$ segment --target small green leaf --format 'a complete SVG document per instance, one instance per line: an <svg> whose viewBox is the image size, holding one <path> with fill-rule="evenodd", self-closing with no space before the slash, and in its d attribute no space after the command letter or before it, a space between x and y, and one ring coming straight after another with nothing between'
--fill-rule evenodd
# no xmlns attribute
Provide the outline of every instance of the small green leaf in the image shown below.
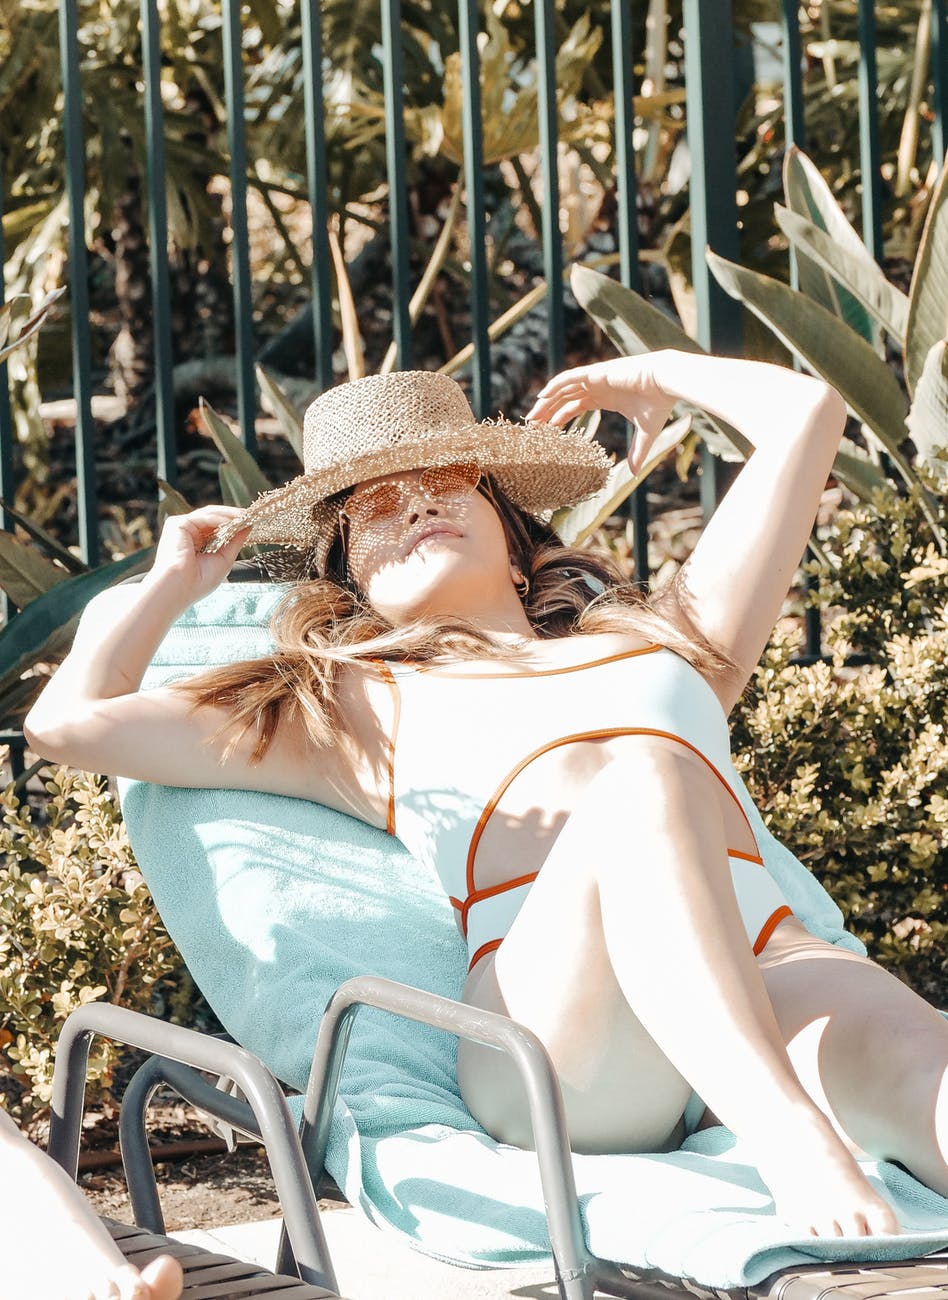
<svg viewBox="0 0 948 1300"><path fill-rule="evenodd" d="M247 503L259 494L270 490L272 486L242 442L232 431L220 415L202 398L199 403L200 415L226 463L241 482L247 497Z"/></svg>
<svg viewBox="0 0 948 1300"><path fill-rule="evenodd" d="M44 557L36 548L21 543L10 533L0 529L0 585L21 611L37 598L69 578L68 572Z"/></svg>
<svg viewBox="0 0 948 1300"><path fill-rule="evenodd" d="M303 456L303 421L294 404L280 386L273 374L259 364L256 368L256 375L261 391L267 398L273 408L277 420L288 442L302 462Z"/></svg>
<svg viewBox="0 0 948 1300"><path fill-rule="evenodd" d="M904 346L908 313L908 297L888 281L878 265L860 243L860 253L854 254L826 232L804 217L778 204L774 208L778 224L798 254L802 250L831 277L848 289L897 343Z"/></svg>

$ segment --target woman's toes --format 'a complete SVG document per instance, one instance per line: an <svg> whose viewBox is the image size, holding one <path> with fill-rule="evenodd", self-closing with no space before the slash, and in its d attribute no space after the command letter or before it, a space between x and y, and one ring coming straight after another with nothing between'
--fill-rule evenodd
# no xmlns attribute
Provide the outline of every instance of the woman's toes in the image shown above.
<svg viewBox="0 0 948 1300"><path fill-rule="evenodd" d="M171 1256L162 1256L153 1261L142 1270L141 1278L150 1288L149 1300L178 1300L183 1290L183 1273L180 1263Z"/></svg>

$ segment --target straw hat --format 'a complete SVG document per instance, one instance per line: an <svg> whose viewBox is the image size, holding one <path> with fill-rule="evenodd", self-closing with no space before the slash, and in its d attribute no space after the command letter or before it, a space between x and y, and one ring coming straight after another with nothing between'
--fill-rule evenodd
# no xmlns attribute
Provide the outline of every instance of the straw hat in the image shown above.
<svg viewBox="0 0 948 1300"><path fill-rule="evenodd" d="M488 471L504 493L526 512L539 518L560 507L576 504L604 486L611 462L601 446L581 435L541 422L476 421L461 386L447 376L436 372L405 371L361 378L327 390L310 405L304 416L303 441L304 473L282 487L263 494L237 518L217 531L208 549L219 549L241 528L253 525L246 544L281 544L306 553L308 564L322 575L338 529L339 494L364 481L398 472L469 461Z"/></svg>

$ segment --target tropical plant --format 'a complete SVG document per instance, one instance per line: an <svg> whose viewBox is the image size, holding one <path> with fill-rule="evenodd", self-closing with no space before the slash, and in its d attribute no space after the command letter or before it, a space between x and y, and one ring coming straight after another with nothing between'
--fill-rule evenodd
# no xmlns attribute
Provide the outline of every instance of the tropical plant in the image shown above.
<svg viewBox="0 0 948 1300"><path fill-rule="evenodd" d="M147 566L152 551L140 552L92 570L45 531L3 501L2 506L37 544L30 547L9 531L0 530L0 586L20 613L0 630L0 716L6 726L18 726L46 680L35 669L60 657L68 648L82 609L92 596L122 578ZM34 312L26 295L18 295L0 306L0 365L40 329L49 311L65 290L51 293Z"/></svg>
<svg viewBox="0 0 948 1300"><path fill-rule="evenodd" d="M40 810L24 797L20 783L0 791L0 1051L0 1095L6 1108L26 1117L43 1113L50 1100L55 1042L64 1019L76 1007L98 998L146 1012L187 1011L175 999L177 987L194 993L132 855L117 798L99 777L62 768L51 769L45 782L46 800ZM115 1065L124 1050L99 1038L91 1048L89 1078L98 1094L108 1093Z"/></svg>
<svg viewBox="0 0 948 1300"><path fill-rule="evenodd" d="M784 178L787 207L777 207L777 219L792 248L799 274L800 291L708 252L709 265L721 286L759 318L805 367L838 388L859 425L867 450L851 445L847 455L859 459L859 472L839 475L863 499L886 487L889 464L906 486L916 491L942 553L948 551L948 537L938 519L923 468L943 487L948 469L948 317L948 169L943 171L932 196L908 295L888 281L848 222L818 170L799 150L790 150L785 161ZM901 352L908 401L886 356L885 339Z"/></svg>
<svg viewBox="0 0 948 1300"><path fill-rule="evenodd" d="M772 832L804 861L839 903L850 925L877 958L937 1005L948 1005L948 696L948 624L945 619L948 563L935 544L935 530L922 515L917 489L901 497L893 493L839 512L820 538L831 563L807 565L817 587L813 597L824 613L825 641L832 660L805 665L792 661L799 644L799 628L779 628L731 722L736 761ZM948 528L946 498L938 493L938 528ZM854 654L870 662L857 671L851 665Z"/></svg>

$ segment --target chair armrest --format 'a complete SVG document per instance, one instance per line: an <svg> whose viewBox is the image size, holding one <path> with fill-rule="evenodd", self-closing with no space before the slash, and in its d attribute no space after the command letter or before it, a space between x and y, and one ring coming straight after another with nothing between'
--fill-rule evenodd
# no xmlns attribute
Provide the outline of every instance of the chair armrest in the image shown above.
<svg viewBox="0 0 948 1300"><path fill-rule="evenodd" d="M550 1057L536 1035L508 1017L470 1007L463 1003L379 977L359 976L340 985L327 1006L320 1025L304 1102L304 1116L300 1131L303 1149L312 1170L322 1169L347 1046L355 1016L362 1005L375 1008L502 1050L513 1059L527 1092L552 1251L561 1281L587 1283L599 1265L586 1246L575 1185L562 1094Z"/></svg>
<svg viewBox="0 0 948 1300"><path fill-rule="evenodd" d="M107 1003L89 1003L73 1011L65 1022L58 1041L54 1071L49 1153L75 1180L78 1166L78 1151L90 1041L95 1034L134 1046L187 1066L229 1076L239 1085L251 1110L271 1162L287 1172L281 1191L286 1229L301 1280L339 1292L320 1222L314 1190L295 1125L278 1081L257 1056L234 1044Z"/></svg>

